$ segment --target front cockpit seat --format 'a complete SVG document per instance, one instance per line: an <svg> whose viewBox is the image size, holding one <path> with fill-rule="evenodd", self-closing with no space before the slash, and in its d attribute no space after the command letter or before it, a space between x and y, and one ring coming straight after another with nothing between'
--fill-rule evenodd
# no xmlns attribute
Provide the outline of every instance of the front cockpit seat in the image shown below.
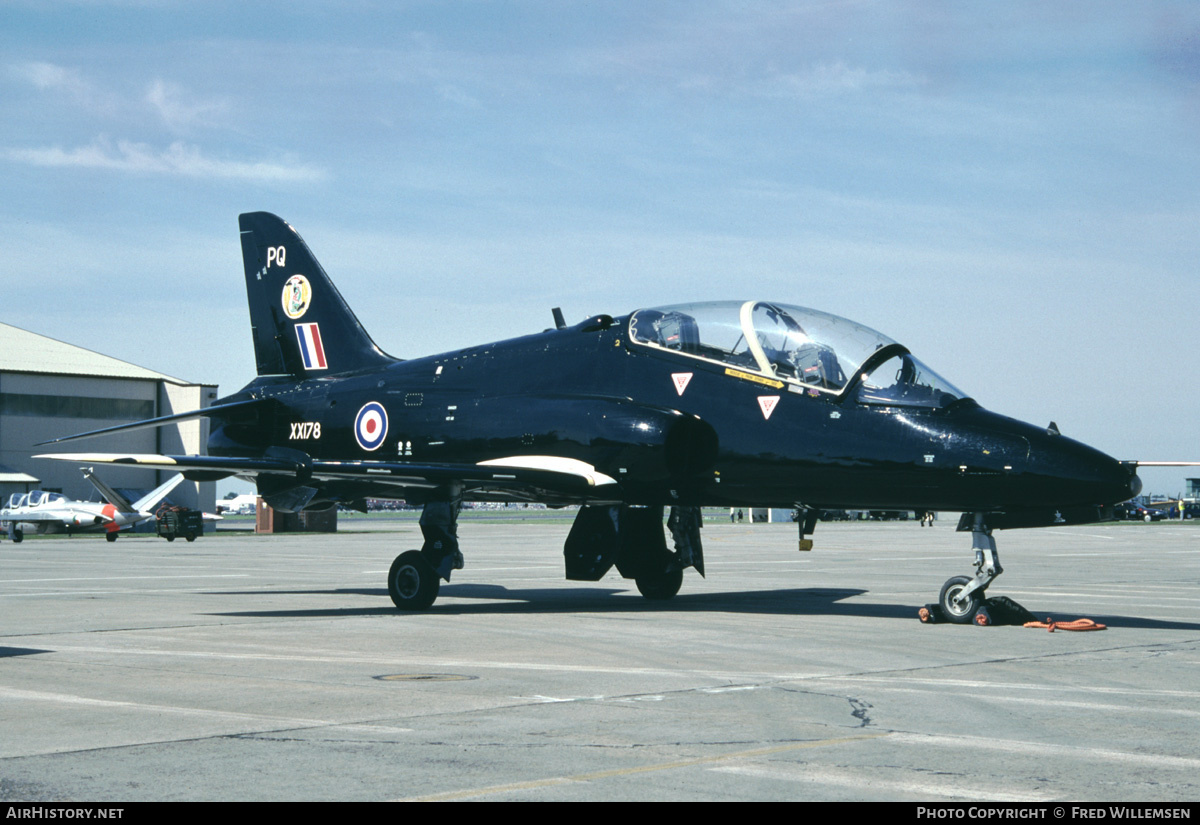
<svg viewBox="0 0 1200 825"><path fill-rule="evenodd" d="M700 346L699 328L695 319L688 315L676 312L665 313L655 324L660 345L666 348L690 354L698 354Z"/></svg>

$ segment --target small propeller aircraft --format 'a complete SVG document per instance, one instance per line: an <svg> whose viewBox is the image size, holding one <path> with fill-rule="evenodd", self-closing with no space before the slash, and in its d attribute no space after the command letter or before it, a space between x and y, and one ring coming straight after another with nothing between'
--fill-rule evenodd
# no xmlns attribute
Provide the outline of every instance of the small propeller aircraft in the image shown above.
<svg viewBox="0 0 1200 825"><path fill-rule="evenodd" d="M642 309L620 316L596 315L570 326L555 308L555 328L509 340L405 361L386 354L373 342L297 232L275 215L259 212L239 216L257 375L245 388L201 410L65 437L57 442L208 416L211 423L206 455L53 454L52 459L179 469L187 479L252 478L268 505L287 512L341 505L364 509L367 497L398 498L422 505L423 547L399 554L388 573L389 594L400 610L427 609L463 559L457 542L457 518L462 501L511 501L580 506L564 548L567 579L597 581L613 566L651 600L674 597L689 566L704 575L700 507L799 507L800 547L808 550L820 508L962 512L958 529L972 533L976 575L950 578L938 599L950 619L969 623L1000 568L993 529L1096 522L1142 489L1135 462L1121 462L1061 434L1054 424L1041 428L987 411L895 341L855 322L819 311L762 300L689 304ZM667 507L673 547L667 548L662 519Z"/></svg>
<svg viewBox="0 0 1200 825"><path fill-rule="evenodd" d="M10 496L9 505L0 510L0 522L7 524L8 537L15 543L23 540L22 524L33 525L38 534L66 533L103 531L108 542L116 541L120 531L140 522L154 517L153 510L185 477L180 472L134 503L110 487L93 473L91 468L83 468L83 474L96 488L108 503L88 502L69 499L60 493L38 490Z"/></svg>

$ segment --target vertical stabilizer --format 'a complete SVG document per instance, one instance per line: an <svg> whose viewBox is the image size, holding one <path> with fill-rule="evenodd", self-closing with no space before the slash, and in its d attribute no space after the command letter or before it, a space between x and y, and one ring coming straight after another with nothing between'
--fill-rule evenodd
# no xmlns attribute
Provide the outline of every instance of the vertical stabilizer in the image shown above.
<svg viewBox="0 0 1200 825"><path fill-rule="evenodd" d="M93 485L106 501L115 506L118 512L129 514L138 512L130 502L123 496L97 477L91 468L83 468L82 471L85 478Z"/></svg>
<svg viewBox="0 0 1200 825"><path fill-rule="evenodd" d="M239 215L249 309L259 376L284 375L307 378L385 366L396 361L375 345L299 235L286 222L271 213L259 212Z"/></svg>

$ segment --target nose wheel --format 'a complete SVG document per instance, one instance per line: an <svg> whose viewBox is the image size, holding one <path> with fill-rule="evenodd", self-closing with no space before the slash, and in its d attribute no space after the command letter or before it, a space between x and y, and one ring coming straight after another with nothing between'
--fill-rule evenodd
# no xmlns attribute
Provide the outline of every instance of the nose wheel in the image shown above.
<svg viewBox="0 0 1200 825"><path fill-rule="evenodd" d="M947 580L941 589L939 597L939 604L945 617L955 623L970 623L981 605L984 591L980 589L969 592L965 592L972 579L966 576L956 576Z"/></svg>

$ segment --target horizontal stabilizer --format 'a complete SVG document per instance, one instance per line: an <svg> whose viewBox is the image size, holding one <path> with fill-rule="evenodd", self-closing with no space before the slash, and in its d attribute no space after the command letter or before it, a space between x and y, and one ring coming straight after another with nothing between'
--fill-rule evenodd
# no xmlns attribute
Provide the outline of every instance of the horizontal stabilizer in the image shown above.
<svg viewBox="0 0 1200 825"><path fill-rule="evenodd" d="M253 399L212 406L188 412L159 417L71 435L37 443L35 446L43 446L109 434L164 426L184 421L217 415L227 415L236 411L247 411L254 406L266 403L276 403L269 399Z"/></svg>
<svg viewBox="0 0 1200 825"><path fill-rule="evenodd" d="M243 474L254 475L261 473L300 473L305 465L295 460L272 458L238 458L190 455L175 456L154 454L86 453L40 454L34 457L90 464L95 463L168 469L219 472L224 471L225 475Z"/></svg>
<svg viewBox="0 0 1200 825"><path fill-rule="evenodd" d="M178 473L132 505L139 512L143 512L148 511L155 507L176 487L185 479L183 473Z"/></svg>

